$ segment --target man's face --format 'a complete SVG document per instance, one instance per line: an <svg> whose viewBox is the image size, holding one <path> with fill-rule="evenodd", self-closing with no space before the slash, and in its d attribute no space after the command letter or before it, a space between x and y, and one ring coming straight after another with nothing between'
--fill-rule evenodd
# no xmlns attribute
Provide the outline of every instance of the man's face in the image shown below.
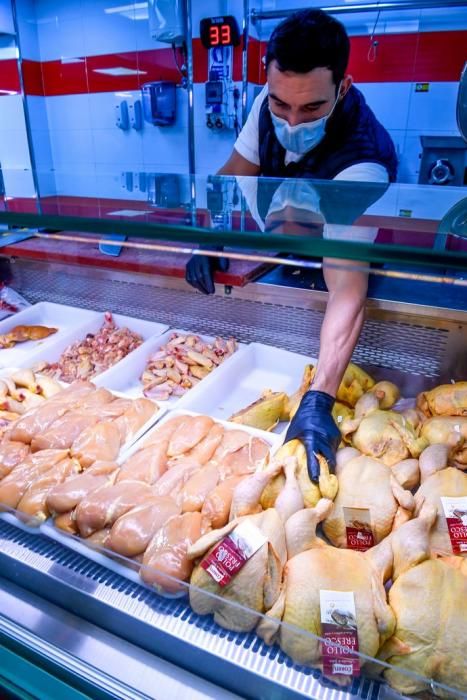
<svg viewBox="0 0 467 700"><path fill-rule="evenodd" d="M290 126L313 121L329 114L336 100L336 91L337 87L334 83L332 71L324 67L318 67L307 73L283 72L278 69L276 61L272 61L268 67L267 76L269 96L269 107L275 115L286 120ZM341 85L340 96L343 96L350 86L351 78L346 76Z"/></svg>

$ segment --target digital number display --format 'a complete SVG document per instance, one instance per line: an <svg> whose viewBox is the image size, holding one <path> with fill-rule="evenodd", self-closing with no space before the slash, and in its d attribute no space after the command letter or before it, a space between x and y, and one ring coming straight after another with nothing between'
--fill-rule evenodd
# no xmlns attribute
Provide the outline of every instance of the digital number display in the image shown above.
<svg viewBox="0 0 467 700"><path fill-rule="evenodd" d="M227 16L215 18L206 18L200 21L200 36L203 46L208 49L221 46L237 46L240 42L240 36L237 22L233 16Z"/></svg>
<svg viewBox="0 0 467 700"><path fill-rule="evenodd" d="M230 25L226 24L220 25L212 25L209 30L209 38L210 46L213 47L221 45L224 46L228 45L232 45L231 30Z"/></svg>

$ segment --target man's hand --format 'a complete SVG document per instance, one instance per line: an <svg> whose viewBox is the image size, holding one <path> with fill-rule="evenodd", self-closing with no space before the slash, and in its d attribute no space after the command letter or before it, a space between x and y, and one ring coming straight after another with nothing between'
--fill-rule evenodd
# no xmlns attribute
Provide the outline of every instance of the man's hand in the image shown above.
<svg viewBox="0 0 467 700"><path fill-rule="evenodd" d="M187 282L197 290L205 294L213 294L215 290L213 278L215 270L226 271L229 266L229 262L228 258L220 258L202 255L193 255L187 263L185 277ZM210 248L212 250L222 250L222 247Z"/></svg>
<svg viewBox="0 0 467 700"><path fill-rule="evenodd" d="M309 477L314 482L318 482L320 469L316 454L321 454L327 461L331 472L335 470L336 458L336 452L341 439L341 435L332 415L332 410L334 403L334 398L330 395L321 391L310 390L303 396L298 409L290 424L286 435L285 442L295 439L302 441L306 451Z"/></svg>

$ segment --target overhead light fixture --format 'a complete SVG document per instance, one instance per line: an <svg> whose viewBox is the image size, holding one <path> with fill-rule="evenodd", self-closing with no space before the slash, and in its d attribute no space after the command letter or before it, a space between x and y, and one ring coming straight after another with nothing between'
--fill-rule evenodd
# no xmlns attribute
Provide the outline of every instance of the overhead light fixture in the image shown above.
<svg viewBox="0 0 467 700"><path fill-rule="evenodd" d="M141 2L139 3L130 4L113 7L105 8L104 12L107 14L118 14L128 19L135 20L149 20L148 3L146 2Z"/></svg>
<svg viewBox="0 0 467 700"><path fill-rule="evenodd" d="M82 58L67 58L61 57L61 63L64 64L84 63L86 59Z"/></svg>
<svg viewBox="0 0 467 700"><path fill-rule="evenodd" d="M122 67L117 67L115 68L93 69L93 73L94 72L106 75L117 76L137 75L141 75L146 74L146 71L142 71L137 69L133 69Z"/></svg>

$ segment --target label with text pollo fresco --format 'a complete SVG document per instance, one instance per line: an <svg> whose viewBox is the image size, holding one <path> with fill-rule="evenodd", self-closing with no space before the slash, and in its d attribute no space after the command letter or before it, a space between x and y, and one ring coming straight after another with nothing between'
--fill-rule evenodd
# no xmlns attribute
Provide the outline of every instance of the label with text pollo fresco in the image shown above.
<svg viewBox="0 0 467 700"><path fill-rule="evenodd" d="M237 526L228 536L224 537L200 563L201 567L222 587L226 586L252 556L266 543L267 539L258 528L248 521L244 521Z"/></svg>
<svg viewBox="0 0 467 700"><path fill-rule="evenodd" d="M351 652L358 652L358 636L354 597L353 592L348 592L320 590L320 609L322 633L321 635L325 641L321 643L322 653L323 672L327 675L337 675L360 676L360 666L359 657Z"/></svg>
<svg viewBox="0 0 467 700"><path fill-rule="evenodd" d="M347 544L347 548L363 552L374 546L375 542L372 527L370 510L366 508L361 508L343 507L344 517L346 528Z"/></svg>
<svg viewBox="0 0 467 700"><path fill-rule="evenodd" d="M455 554L460 554L467 553L467 497L441 497L441 500L445 516L453 552Z"/></svg>

